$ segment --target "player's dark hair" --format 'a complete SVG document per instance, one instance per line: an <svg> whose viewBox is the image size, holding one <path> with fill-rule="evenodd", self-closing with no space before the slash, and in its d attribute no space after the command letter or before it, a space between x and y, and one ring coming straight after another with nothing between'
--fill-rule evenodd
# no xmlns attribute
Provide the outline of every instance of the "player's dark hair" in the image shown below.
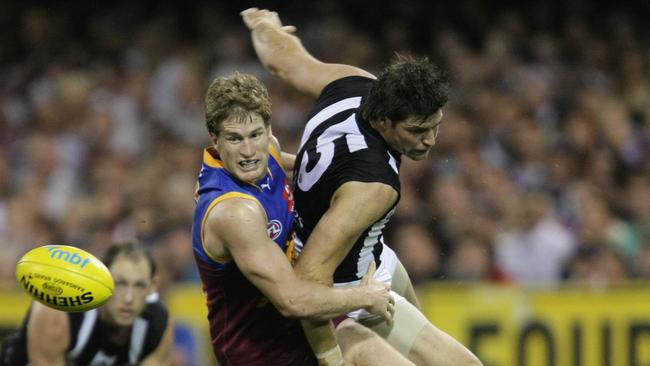
<svg viewBox="0 0 650 366"><path fill-rule="evenodd" d="M382 72L371 88L362 109L363 117L369 121L376 121L382 118L387 118L394 122L402 121L408 117L414 117L423 120L434 114L447 103L449 94L449 84L446 74L425 57L418 57L398 54Z"/></svg>
<svg viewBox="0 0 650 366"><path fill-rule="evenodd" d="M102 261L109 269L117 257L124 256L128 258L137 260L142 258L146 259L150 266L152 279L156 273L156 264L150 251L143 246L134 242L126 242L113 244L107 249L102 259Z"/></svg>
<svg viewBox="0 0 650 366"><path fill-rule="evenodd" d="M215 136L219 135L221 124L227 119L232 117L237 118L243 122L251 119L251 113L258 113L262 118L266 126L270 124L271 110L271 104L267 89L257 78L252 75L235 72L235 74L229 77L220 77L215 79L209 87L205 99L205 107L206 125L209 132Z"/></svg>

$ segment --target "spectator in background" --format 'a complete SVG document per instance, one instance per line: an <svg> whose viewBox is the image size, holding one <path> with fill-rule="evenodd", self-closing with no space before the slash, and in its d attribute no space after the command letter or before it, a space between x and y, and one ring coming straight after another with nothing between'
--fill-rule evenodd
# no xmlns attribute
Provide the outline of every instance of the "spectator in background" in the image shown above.
<svg viewBox="0 0 650 366"><path fill-rule="evenodd" d="M577 239L580 247L590 247L594 248L601 247L616 252L624 260L629 262L637 256L640 244L639 239L631 225L620 218L614 213L606 199L599 194L600 190L594 185L585 182L576 184L572 191L575 207L577 229Z"/></svg>
<svg viewBox="0 0 650 366"><path fill-rule="evenodd" d="M392 233L390 243L393 243L393 249L404 266L409 269L409 276L414 285L423 282L434 279L440 274L440 259L441 255L437 244L425 226L416 222L408 222L397 225L396 230Z"/></svg>
<svg viewBox="0 0 650 366"><path fill-rule="evenodd" d="M640 250L636 263L636 268L638 276L642 279L650 279L650 233L646 233L646 238Z"/></svg>
<svg viewBox="0 0 650 366"><path fill-rule="evenodd" d="M479 237L467 236L461 238L454 246L446 267L446 274L450 280L456 280L474 282L481 281L497 283L507 282L511 279L498 268L494 264L492 248L489 242L484 241Z"/></svg>
<svg viewBox="0 0 650 366"><path fill-rule="evenodd" d="M629 217L629 222L633 231L633 235L639 242L641 247L645 245L650 238L650 180L647 175L634 175L629 178L624 191L625 191L623 202L623 206L626 210L621 213L625 217Z"/></svg>
<svg viewBox="0 0 650 366"><path fill-rule="evenodd" d="M573 204L572 186L583 181L597 186L616 220L632 225L636 236L649 219L641 205L650 200L621 198L650 185L650 83L645 4L579 2L567 7L557 0L543 3L472 3L472 14L458 10L456 3L411 2L408 6L387 4L369 10L372 16L359 17L356 9L332 2L307 1L314 16L300 14L305 44L324 60L344 59L373 72L398 48L417 50L444 61L454 79L455 93L448 104L442 134L456 138L439 142L437 151L408 178L410 166L403 167L402 202L396 215L422 215L442 252L441 265L448 269L449 255L470 231L494 246L497 234L507 228L506 205L522 200L531 183L551 200L552 211L573 236L579 236L580 209ZM72 11L62 3L8 2L0 17L8 30L0 39L0 238L6 255L0 257L0 281L14 283L12 265L28 248L60 240L84 247L104 248L114 239L138 238L154 247L170 223L188 226L192 202L177 205L192 194L196 157L191 146L202 142L186 140L192 129L180 130L201 108L201 92L215 76L242 64L259 76L261 67L243 41L236 3L220 2L180 8L168 4L152 11L139 2L120 1L109 4L80 4ZM268 84L278 121L273 130L289 149L300 143L291 139L311 105L278 83ZM449 198L430 194L452 177L458 187ZM632 268L637 259L625 254L625 266ZM289 3L277 5L294 12ZM439 14L434 23L426 15Z"/></svg>
<svg viewBox="0 0 650 366"><path fill-rule="evenodd" d="M497 266L506 273L508 277L519 283L530 285L550 285L560 280L564 266L571 255L576 245L574 239L570 233L554 216L550 200L546 194L539 192L533 192L525 195L522 202L515 207L516 211L511 213L511 227L496 237L495 246L495 253Z"/></svg>

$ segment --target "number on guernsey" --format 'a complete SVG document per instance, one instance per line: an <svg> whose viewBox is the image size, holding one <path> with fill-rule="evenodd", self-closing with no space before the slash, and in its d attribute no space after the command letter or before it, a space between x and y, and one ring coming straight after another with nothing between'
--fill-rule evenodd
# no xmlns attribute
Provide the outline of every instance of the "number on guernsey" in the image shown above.
<svg viewBox="0 0 650 366"><path fill-rule="evenodd" d="M306 149L301 158L298 178L297 182L299 187L302 191L309 191L313 186L322 176L332 162L334 154L334 141L345 136L347 146L350 153L367 148L367 145L363 136L360 132L356 123L355 113L348 118L340 123L328 127L317 139L316 149ZM316 160L315 166L311 170L307 171L307 165Z"/></svg>

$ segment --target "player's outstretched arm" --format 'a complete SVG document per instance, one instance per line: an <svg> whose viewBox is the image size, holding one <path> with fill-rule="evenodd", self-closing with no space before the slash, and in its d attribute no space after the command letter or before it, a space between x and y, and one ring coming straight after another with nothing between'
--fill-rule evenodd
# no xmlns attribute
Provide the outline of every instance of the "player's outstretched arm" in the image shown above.
<svg viewBox="0 0 650 366"><path fill-rule="evenodd" d="M268 237L265 212L257 202L241 198L232 198L219 203L208 215L204 236L204 243L209 252L213 255L220 252L218 247L224 247L235 261L240 270L270 301L286 317L330 319L350 311L361 308L372 309L388 321L392 320L393 300L386 285L380 282L370 281L364 286L346 289L336 289L301 279L296 276L290 263L280 248Z"/></svg>
<svg viewBox="0 0 650 366"><path fill-rule="evenodd" d="M291 26L283 26L277 13L264 9L250 8L241 12L245 24L251 31L251 36L255 50L260 60L269 71L290 84L297 89L310 95L317 97L326 85L335 80L348 76L361 76L375 78L371 73L354 66L341 64L323 63L311 55L303 46L299 38L294 35L295 27Z"/></svg>
<svg viewBox="0 0 650 366"><path fill-rule="evenodd" d="M27 351L31 366L65 366L65 354L70 342L70 325L68 315L64 312L50 308L37 302L33 302L28 321L27 330Z"/></svg>

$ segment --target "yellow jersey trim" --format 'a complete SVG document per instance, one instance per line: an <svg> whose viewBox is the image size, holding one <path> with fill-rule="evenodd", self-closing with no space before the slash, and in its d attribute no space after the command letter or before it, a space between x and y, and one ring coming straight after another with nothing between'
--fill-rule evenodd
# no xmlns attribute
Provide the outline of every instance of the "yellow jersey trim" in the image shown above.
<svg viewBox="0 0 650 366"><path fill-rule="evenodd" d="M277 150L273 144L269 144L269 151L270 153L275 159L278 163L282 169L286 171L286 170L281 159L281 153Z"/></svg>
<svg viewBox="0 0 650 366"><path fill-rule="evenodd" d="M215 158L208 150L209 149L204 149L203 158L204 163L209 166L213 168L224 168L224 165L222 161Z"/></svg>

